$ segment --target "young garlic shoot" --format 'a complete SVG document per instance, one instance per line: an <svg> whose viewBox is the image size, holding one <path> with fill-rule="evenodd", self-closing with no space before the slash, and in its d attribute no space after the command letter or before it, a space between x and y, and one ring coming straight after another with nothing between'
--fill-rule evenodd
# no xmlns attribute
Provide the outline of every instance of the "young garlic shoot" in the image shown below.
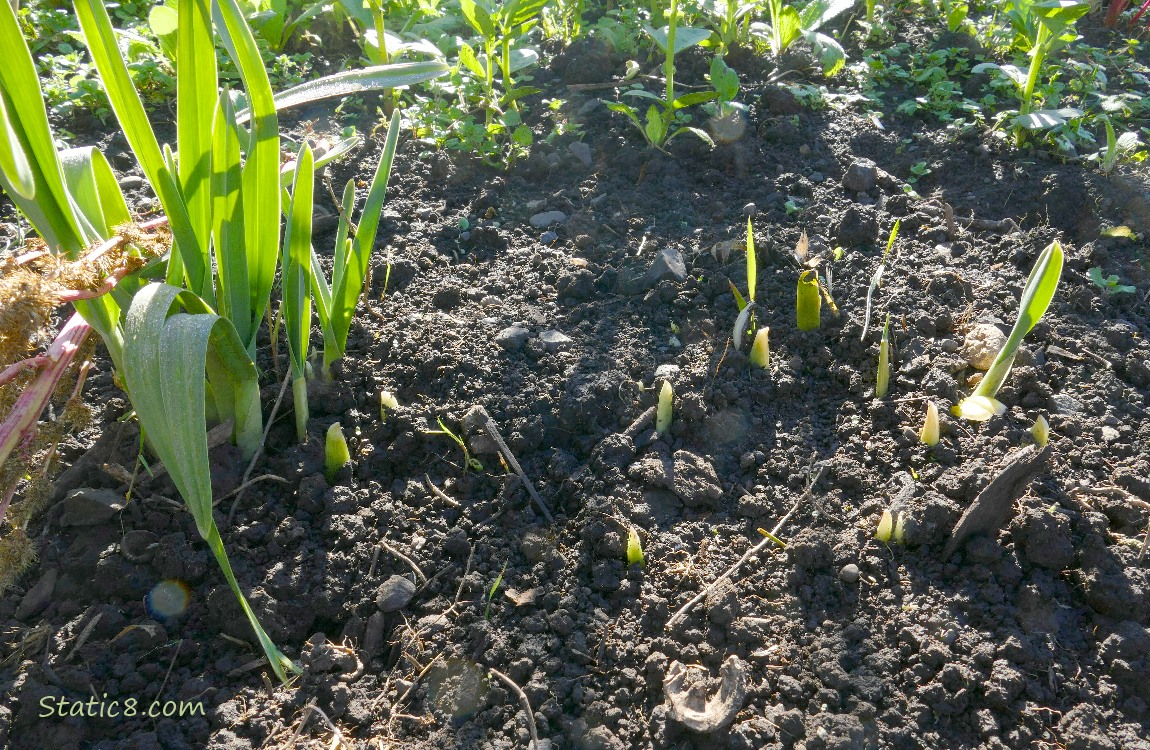
<svg viewBox="0 0 1150 750"><path fill-rule="evenodd" d="M807 270L801 273L798 280L796 302L797 325L800 330L808 331L817 329L820 324L821 296L817 270Z"/></svg>
<svg viewBox="0 0 1150 750"><path fill-rule="evenodd" d="M673 389L669 381L665 380L659 394L656 415L656 432L659 437L663 437L667 435L671 424L672 416Z"/></svg>
<svg viewBox="0 0 1150 750"><path fill-rule="evenodd" d="M1049 441L1050 433L1050 428L1045 416L1039 415L1036 419L1031 429L1031 433L1038 447L1041 448L1045 447Z"/></svg>
<svg viewBox="0 0 1150 750"><path fill-rule="evenodd" d="M972 395L959 402L952 410L955 415L971 421L986 421L1005 412L1006 406L994 398L1009 374L1023 338L1031 331L1048 309L1058 285L1063 265L1064 254L1059 242L1055 240L1043 250L1029 276L1022 292L1017 319L1008 338Z"/></svg>
<svg viewBox="0 0 1150 750"><path fill-rule="evenodd" d="M886 265L887 260L897 237L900 225L900 220L896 220L889 236L885 250L881 260L873 275L867 292L864 316L864 325L860 339L865 341L871 319L873 294L880 284Z"/></svg>
<svg viewBox="0 0 1150 750"><path fill-rule="evenodd" d="M883 399L889 390L890 370L890 336L889 331L890 315L888 312L884 327L879 350L875 395L879 399Z"/></svg>
<svg viewBox="0 0 1150 750"><path fill-rule="evenodd" d="M894 523L893 515L889 509L885 509L880 518L875 534L875 539L884 543L889 543L892 536Z"/></svg>
<svg viewBox="0 0 1150 750"><path fill-rule="evenodd" d="M626 561L628 565L632 565L636 564L645 567L645 558L640 539L637 531L633 526L628 528L628 536L626 546Z"/></svg>
<svg viewBox="0 0 1150 750"><path fill-rule="evenodd" d="M749 357L751 363L758 367L769 370L769 327L761 327L756 335L754 339Z"/></svg>
<svg viewBox="0 0 1150 750"><path fill-rule="evenodd" d="M383 390L380 394L380 414L381 422L386 421L386 410L394 410L399 407L399 403L395 396L389 391Z"/></svg>
<svg viewBox="0 0 1150 750"><path fill-rule="evenodd" d="M940 439L940 430L938 409L933 401L928 401L924 422L919 434L919 440L924 444L931 447L937 445Z"/></svg>
<svg viewBox="0 0 1150 750"><path fill-rule="evenodd" d="M893 512L889 509L885 509L880 518L875 534L875 539L888 545L892 540L897 544L903 544L905 540L905 518L901 512Z"/></svg>
<svg viewBox="0 0 1150 750"><path fill-rule="evenodd" d="M731 282L730 285L740 311L733 330L733 340L736 351L740 351L748 328L753 328L753 313L756 306L755 301L757 282L757 259L754 243L752 222L749 216L747 222L746 247L746 268L748 288L747 298L743 298L738 289Z"/></svg>
<svg viewBox="0 0 1150 750"><path fill-rule="evenodd" d="M350 462L350 452L339 422L335 422L327 429L325 447L325 474L328 482L332 483L340 470Z"/></svg>

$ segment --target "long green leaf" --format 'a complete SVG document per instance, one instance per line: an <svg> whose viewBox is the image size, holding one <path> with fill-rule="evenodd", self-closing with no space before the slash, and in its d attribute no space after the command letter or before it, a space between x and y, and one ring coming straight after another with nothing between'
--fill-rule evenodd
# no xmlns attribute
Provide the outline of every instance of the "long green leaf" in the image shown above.
<svg viewBox="0 0 1150 750"><path fill-rule="evenodd" d="M246 341L250 352L254 350L255 336L268 305L280 251L280 187L279 183L280 143L277 113L267 73L252 33L236 0L218 0L212 5L218 30L224 45L239 71L245 87L253 118L250 139L242 172L242 180L245 244L247 263L251 338Z"/></svg>
<svg viewBox="0 0 1150 750"><path fill-rule="evenodd" d="M212 128L211 171L211 203L212 233L219 288L218 299L221 313L233 322L242 341L250 341L254 334L249 289L242 192L242 176L239 134L234 121L235 114L228 92L224 91L220 95Z"/></svg>
<svg viewBox="0 0 1150 750"><path fill-rule="evenodd" d="M170 285L154 283L138 291L125 319L125 380L135 411L151 448L167 468L196 523L198 531L207 542L250 623L277 677L286 682L288 671L300 671L273 644L249 606L235 578L212 514L212 495L206 435L207 376L213 377L213 391L227 392L234 400L228 415L234 422L238 442L247 455L256 449L262 431L257 373L232 325L210 311L198 297ZM176 302L189 311L170 314Z"/></svg>
<svg viewBox="0 0 1150 750"><path fill-rule="evenodd" d="M331 75L290 88L276 95L274 99L274 107L280 110L311 103L328 98L340 97L416 84L436 78L448 72L451 68L446 63L435 61L425 62L401 63L376 66ZM237 115L237 120L242 124L250 118L249 110L241 110Z"/></svg>
<svg viewBox="0 0 1150 750"><path fill-rule="evenodd" d="M63 252L74 258L83 248L91 237L85 237L69 201L49 124L36 68L12 6L0 7L0 50L4 51L5 59L0 68L0 96L3 100L11 133L25 156L31 173L33 198L25 198L27 185L18 185L9 179L8 171L0 169L0 183L54 252ZM15 175L18 182L24 182L27 176Z"/></svg>
<svg viewBox="0 0 1150 750"><path fill-rule="evenodd" d="M75 0L76 13L86 42L120 126L147 178L154 188L169 219L170 226L186 271L188 286L193 289L203 289L210 270L202 261L204 256L200 249L200 241L192 225L184 199L174 176L166 162L119 50L109 16L103 3L92 0Z"/></svg>
<svg viewBox="0 0 1150 750"><path fill-rule="evenodd" d="M9 117L5 97L0 96L0 172L12 187L12 193L29 201L35 197L35 180L30 163L21 143L16 127Z"/></svg>
<svg viewBox="0 0 1150 750"><path fill-rule="evenodd" d="M177 131L178 173L193 232L204 241L194 250L200 254L194 265L210 269L207 239L212 231L211 208L211 157L213 120L218 98L217 67L209 0L180 0L178 5L177 56L179 71L177 78ZM205 275L202 287L192 289L207 300L214 299L211 272ZM186 265L191 248L181 248L183 261Z"/></svg>
<svg viewBox="0 0 1150 750"><path fill-rule="evenodd" d="M287 217L287 230L284 246L284 258L282 266L282 300L285 326L291 361L297 437L301 442L305 440L308 415L306 377L306 362L311 328L311 241L314 194L314 170L312 152L306 142L301 148L297 161L296 175Z"/></svg>
<svg viewBox="0 0 1150 750"><path fill-rule="evenodd" d="M117 227L131 221L131 216L125 199L114 174L103 153L91 146L63 150L59 156L67 187L76 205L97 234L104 238L111 237Z"/></svg>

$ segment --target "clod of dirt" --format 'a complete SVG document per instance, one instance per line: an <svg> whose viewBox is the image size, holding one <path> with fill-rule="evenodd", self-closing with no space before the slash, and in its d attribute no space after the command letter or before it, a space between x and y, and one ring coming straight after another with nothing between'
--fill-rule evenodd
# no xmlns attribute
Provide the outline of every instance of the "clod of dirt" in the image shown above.
<svg viewBox="0 0 1150 750"><path fill-rule="evenodd" d="M706 693L706 682L698 678L687 684L688 668L677 660L671 663L664 678L664 688L668 717L677 721L697 732L706 733L714 732L729 725L742 706L746 697L746 666L737 656L731 655L724 662L720 670L721 684L717 695L708 700Z"/></svg>
<svg viewBox="0 0 1150 750"><path fill-rule="evenodd" d="M571 344L571 338L559 331L552 329L544 331L539 334L539 339L543 344L544 348L550 353L554 353Z"/></svg>
<svg viewBox="0 0 1150 750"><path fill-rule="evenodd" d="M533 228L544 229L556 224L561 224L567 221L567 215L560 211L548 211L539 213L530 217L529 222Z"/></svg>
<svg viewBox="0 0 1150 750"><path fill-rule="evenodd" d="M386 613L396 611L406 606L413 596L416 588L412 581L402 576L393 575L380 586L376 599L376 603L380 612Z"/></svg>
<svg viewBox="0 0 1150 750"><path fill-rule="evenodd" d="M865 193L874 188L877 182L879 170L874 162L867 159L856 159L848 168L842 179L842 184L845 189L858 193Z"/></svg>
<svg viewBox="0 0 1150 750"><path fill-rule="evenodd" d="M15 618L19 620L25 620L39 614L51 601L58 578L58 568L50 568L43 575L37 583L25 593L15 611Z"/></svg>
<svg viewBox="0 0 1150 750"><path fill-rule="evenodd" d="M687 507L714 507L723 494L716 472L712 464L699 456L684 450L678 450L673 457L672 491L681 499Z"/></svg>
<svg viewBox="0 0 1150 750"><path fill-rule="evenodd" d="M1071 536L1069 522L1064 515L1049 512L1044 509L1031 508L1016 520L1012 527L1012 535L1023 551L1026 557L1032 564L1052 570L1061 570L1071 565L1074 559L1074 548Z"/></svg>
<svg viewBox="0 0 1150 750"><path fill-rule="evenodd" d="M996 325L981 323L972 327L967 333L961 350L961 354L971 366L984 371L989 369L998 353L1006 342L1007 337Z"/></svg>
<svg viewBox="0 0 1150 750"><path fill-rule="evenodd" d="M69 493L63 502L60 522L60 526L93 526L108 522L126 506L123 495L109 489L79 488Z"/></svg>

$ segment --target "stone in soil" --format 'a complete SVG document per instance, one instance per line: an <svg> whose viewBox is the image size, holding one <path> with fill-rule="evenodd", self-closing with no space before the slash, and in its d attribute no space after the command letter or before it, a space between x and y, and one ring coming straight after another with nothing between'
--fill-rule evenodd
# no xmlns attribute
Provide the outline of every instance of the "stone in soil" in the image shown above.
<svg viewBox="0 0 1150 750"><path fill-rule="evenodd" d="M498 333L495 338L495 342L503 349L509 351L516 351L521 350L531 334L528 329L518 326L509 326Z"/></svg>
<svg viewBox="0 0 1150 750"><path fill-rule="evenodd" d="M989 369L1002 346L1006 343L1007 337L997 326L987 323L979 323L972 327L967 333L960 353L972 367L984 371Z"/></svg>
<svg viewBox="0 0 1150 750"><path fill-rule="evenodd" d="M63 503L59 522L61 526L93 526L108 522L125 507L124 497L115 491L104 489L80 488L68 493Z"/></svg>
<svg viewBox="0 0 1150 750"><path fill-rule="evenodd" d="M538 338L542 342L545 349L550 353L555 353L571 344L571 338L559 331L553 329L549 329L540 333Z"/></svg>
<svg viewBox="0 0 1150 750"><path fill-rule="evenodd" d="M544 229L557 224L561 224L567 221L567 215L560 211L550 211L542 212L532 215L529 220L530 225L537 229Z"/></svg>
<svg viewBox="0 0 1150 750"><path fill-rule="evenodd" d="M403 576L393 575L385 581L379 588L376 599L376 605L381 613L387 613L402 609L409 603L413 596L416 588L414 583L409 579Z"/></svg>
<svg viewBox="0 0 1150 750"><path fill-rule="evenodd" d="M858 193L867 193L876 186L878 178L878 169L875 163L867 159L856 159L848 168L842 179L842 184L845 189Z"/></svg>
<svg viewBox="0 0 1150 750"><path fill-rule="evenodd" d="M671 490L689 507L715 507L723 494L715 469L709 461L695 454L685 450L679 450L674 454L673 461L672 483Z"/></svg>

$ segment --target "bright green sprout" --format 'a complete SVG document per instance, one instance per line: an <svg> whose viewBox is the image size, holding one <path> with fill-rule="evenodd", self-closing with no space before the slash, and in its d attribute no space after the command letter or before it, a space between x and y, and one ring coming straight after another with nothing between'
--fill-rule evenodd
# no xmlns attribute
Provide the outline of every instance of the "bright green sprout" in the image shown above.
<svg viewBox="0 0 1150 750"><path fill-rule="evenodd" d="M645 558L640 539L637 531L632 525L628 530L628 535L626 549L626 562L630 565L637 564L641 566L645 566Z"/></svg>
<svg viewBox="0 0 1150 750"><path fill-rule="evenodd" d="M334 482L336 476L340 470L350 462L350 454L346 440L339 422L335 422L328 429L326 433L325 452L325 474L329 483Z"/></svg>
<svg viewBox="0 0 1150 750"><path fill-rule="evenodd" d="M808 331L817 329L820 324L820 315L822 299L818 277L816 270L811 269L801 273L798 280L796 302L797 324L800 330Z"/></svg>
<svg viewBox="0 0 1150 750"><path fill-rule="evenodd" d="M919 440L924 444L931 447L937 445L940 439L940 433L939 416L937 408L933 401L928 401L924 422L919 434Z"/></svg>
<svg viewBox="0 0 1150 750"><path fill-rule="evenodd" d="M1049 441L1050 433L1050 428L1045 416L1039 415L1036 419L1031 429L1031 433L1035 441L1039 448L1045 447Z"/></svg>
<svg viewBox="0 0 1150 750"><path fill-rule="evenodd" d="M491 585L487 594L484 619L488 621L489 615L490 607L496 593L503 580L504 575L507 565L506 561L502 567L500 572Z"/></svg>
<svg viewBox="0 0 1150 750"><path fill-rule="evenodd" d="M664 437L668 434L672 419L672 415L673 389L669 381L664 381L659 394L656 415L656 432L659 437Z"/></svg>

